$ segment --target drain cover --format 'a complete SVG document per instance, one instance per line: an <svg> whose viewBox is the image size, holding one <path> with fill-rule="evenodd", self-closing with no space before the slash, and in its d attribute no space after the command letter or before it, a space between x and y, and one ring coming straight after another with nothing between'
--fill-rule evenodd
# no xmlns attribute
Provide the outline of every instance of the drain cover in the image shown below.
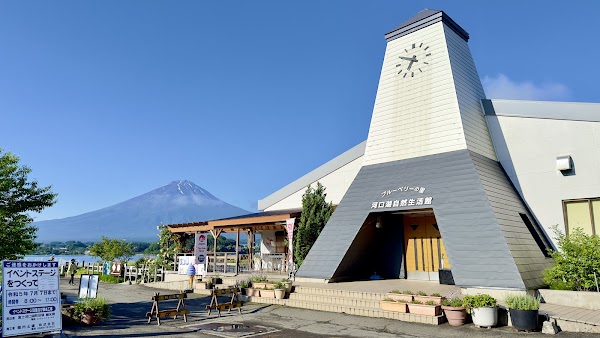
<svg viewBox="0 0 600 338"><path fill-rule="evenodd" d="M191 325L186 325L185 328L188 329L199 330L203 333L227 338L248 337L252 337L269 333L273 333L281 330L260 325L247 325L243 323L224 323L214 322L210 323Z"/></svg>

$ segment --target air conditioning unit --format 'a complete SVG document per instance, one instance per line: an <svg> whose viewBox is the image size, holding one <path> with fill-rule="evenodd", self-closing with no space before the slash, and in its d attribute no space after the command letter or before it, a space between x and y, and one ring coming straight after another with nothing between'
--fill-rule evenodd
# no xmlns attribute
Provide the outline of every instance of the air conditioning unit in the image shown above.
<svg viewBox="0 0 600 338"><path fill-rule="evenodd" d="M558 156L556 160L557 168L560 171L565 171L572 170L572 160L570 155L565 155L567 156Z"/></svg>

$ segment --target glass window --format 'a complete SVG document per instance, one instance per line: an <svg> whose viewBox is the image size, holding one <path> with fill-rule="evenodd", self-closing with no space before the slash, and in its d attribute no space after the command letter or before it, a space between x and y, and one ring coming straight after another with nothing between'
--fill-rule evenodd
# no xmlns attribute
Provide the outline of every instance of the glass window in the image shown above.
<svg viewBox="0 0 600 338"><path fill-rule="evenodd" d="M565 216L567 232L571 231L577 228L581 228L583 232L589 235L596 234L596 227L594 223L600 224L600 199L585 199L587 200L569 201L564 201L566 214Z"/></svg>

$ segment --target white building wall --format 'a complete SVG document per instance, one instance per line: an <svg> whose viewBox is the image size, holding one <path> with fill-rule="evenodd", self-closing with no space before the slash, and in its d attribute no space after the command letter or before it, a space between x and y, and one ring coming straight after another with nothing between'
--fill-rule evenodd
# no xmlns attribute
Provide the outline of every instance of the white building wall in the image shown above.
<svg viewBox="0 0 600 338"><path fill-rule="evenodd" d="M318 181L326 188L326 201L331 202L335 205L339 204L339 203L362 166L363 157L361 156L332 172L310 183L315 188ZM285 209L302 208L302 196L306 190L307 185L291 194L287 197L272 205L265 209L265 211L281 210Z"/></svg>
<svg viewBox="0 0 600 338"><path fill-rule="evenodd" d="M452 72L443 23L439 22L410 34L388 42L386 49L367 142L364 165L369 165L457 150L467 148L459 112L459 106L454 87ZM400 61L399 56L404 55L404 50L414 43L423 43L429 46L431 51L430 64L426 71L412 78L399 75L396 66Z"/></svg>
<svg viewBox="0 0 600 338"><path fill-rule="evenodd" d="M507 116L486 116L489 128L493 138L498 159L522 196L550 238L555 239L550 227L556 223L563 232L565 228L562 204L562 200L596 197L600 197L600 122L575 121ZM570 154L574 163L574 174L564 175L556 169L556 157Z"/></svg>

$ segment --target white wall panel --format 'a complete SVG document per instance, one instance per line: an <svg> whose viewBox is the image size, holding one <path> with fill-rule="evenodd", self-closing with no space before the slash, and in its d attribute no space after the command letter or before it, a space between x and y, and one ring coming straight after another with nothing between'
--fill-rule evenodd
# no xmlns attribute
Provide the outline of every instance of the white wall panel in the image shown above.
<svg viewBox="0 0 600 338"><path fill-rule="evenodd" d="M327 202L331 202L335 205L339 204L339 203L362 166L363 157L361 156L327 175L311 183L312 187L315 188L318 180L325 188ZM265 211L281 210L285 209L300 208L302 207L302 196L306 190L307 186L306 186L265 209Z"/></svg>
<svg viewBox="0 0 600 338"><path fill-rule="evenodd" d="M556 224L564 231L564 223L562 201L568 199L600 197L600 122L574 121L502 116L486 116L498 158L518 190L548 235L554 239L554 235L551 231L551 226ZM575 173L564 175L556 169L556 156L569 155L573 158Z"/></svg>

